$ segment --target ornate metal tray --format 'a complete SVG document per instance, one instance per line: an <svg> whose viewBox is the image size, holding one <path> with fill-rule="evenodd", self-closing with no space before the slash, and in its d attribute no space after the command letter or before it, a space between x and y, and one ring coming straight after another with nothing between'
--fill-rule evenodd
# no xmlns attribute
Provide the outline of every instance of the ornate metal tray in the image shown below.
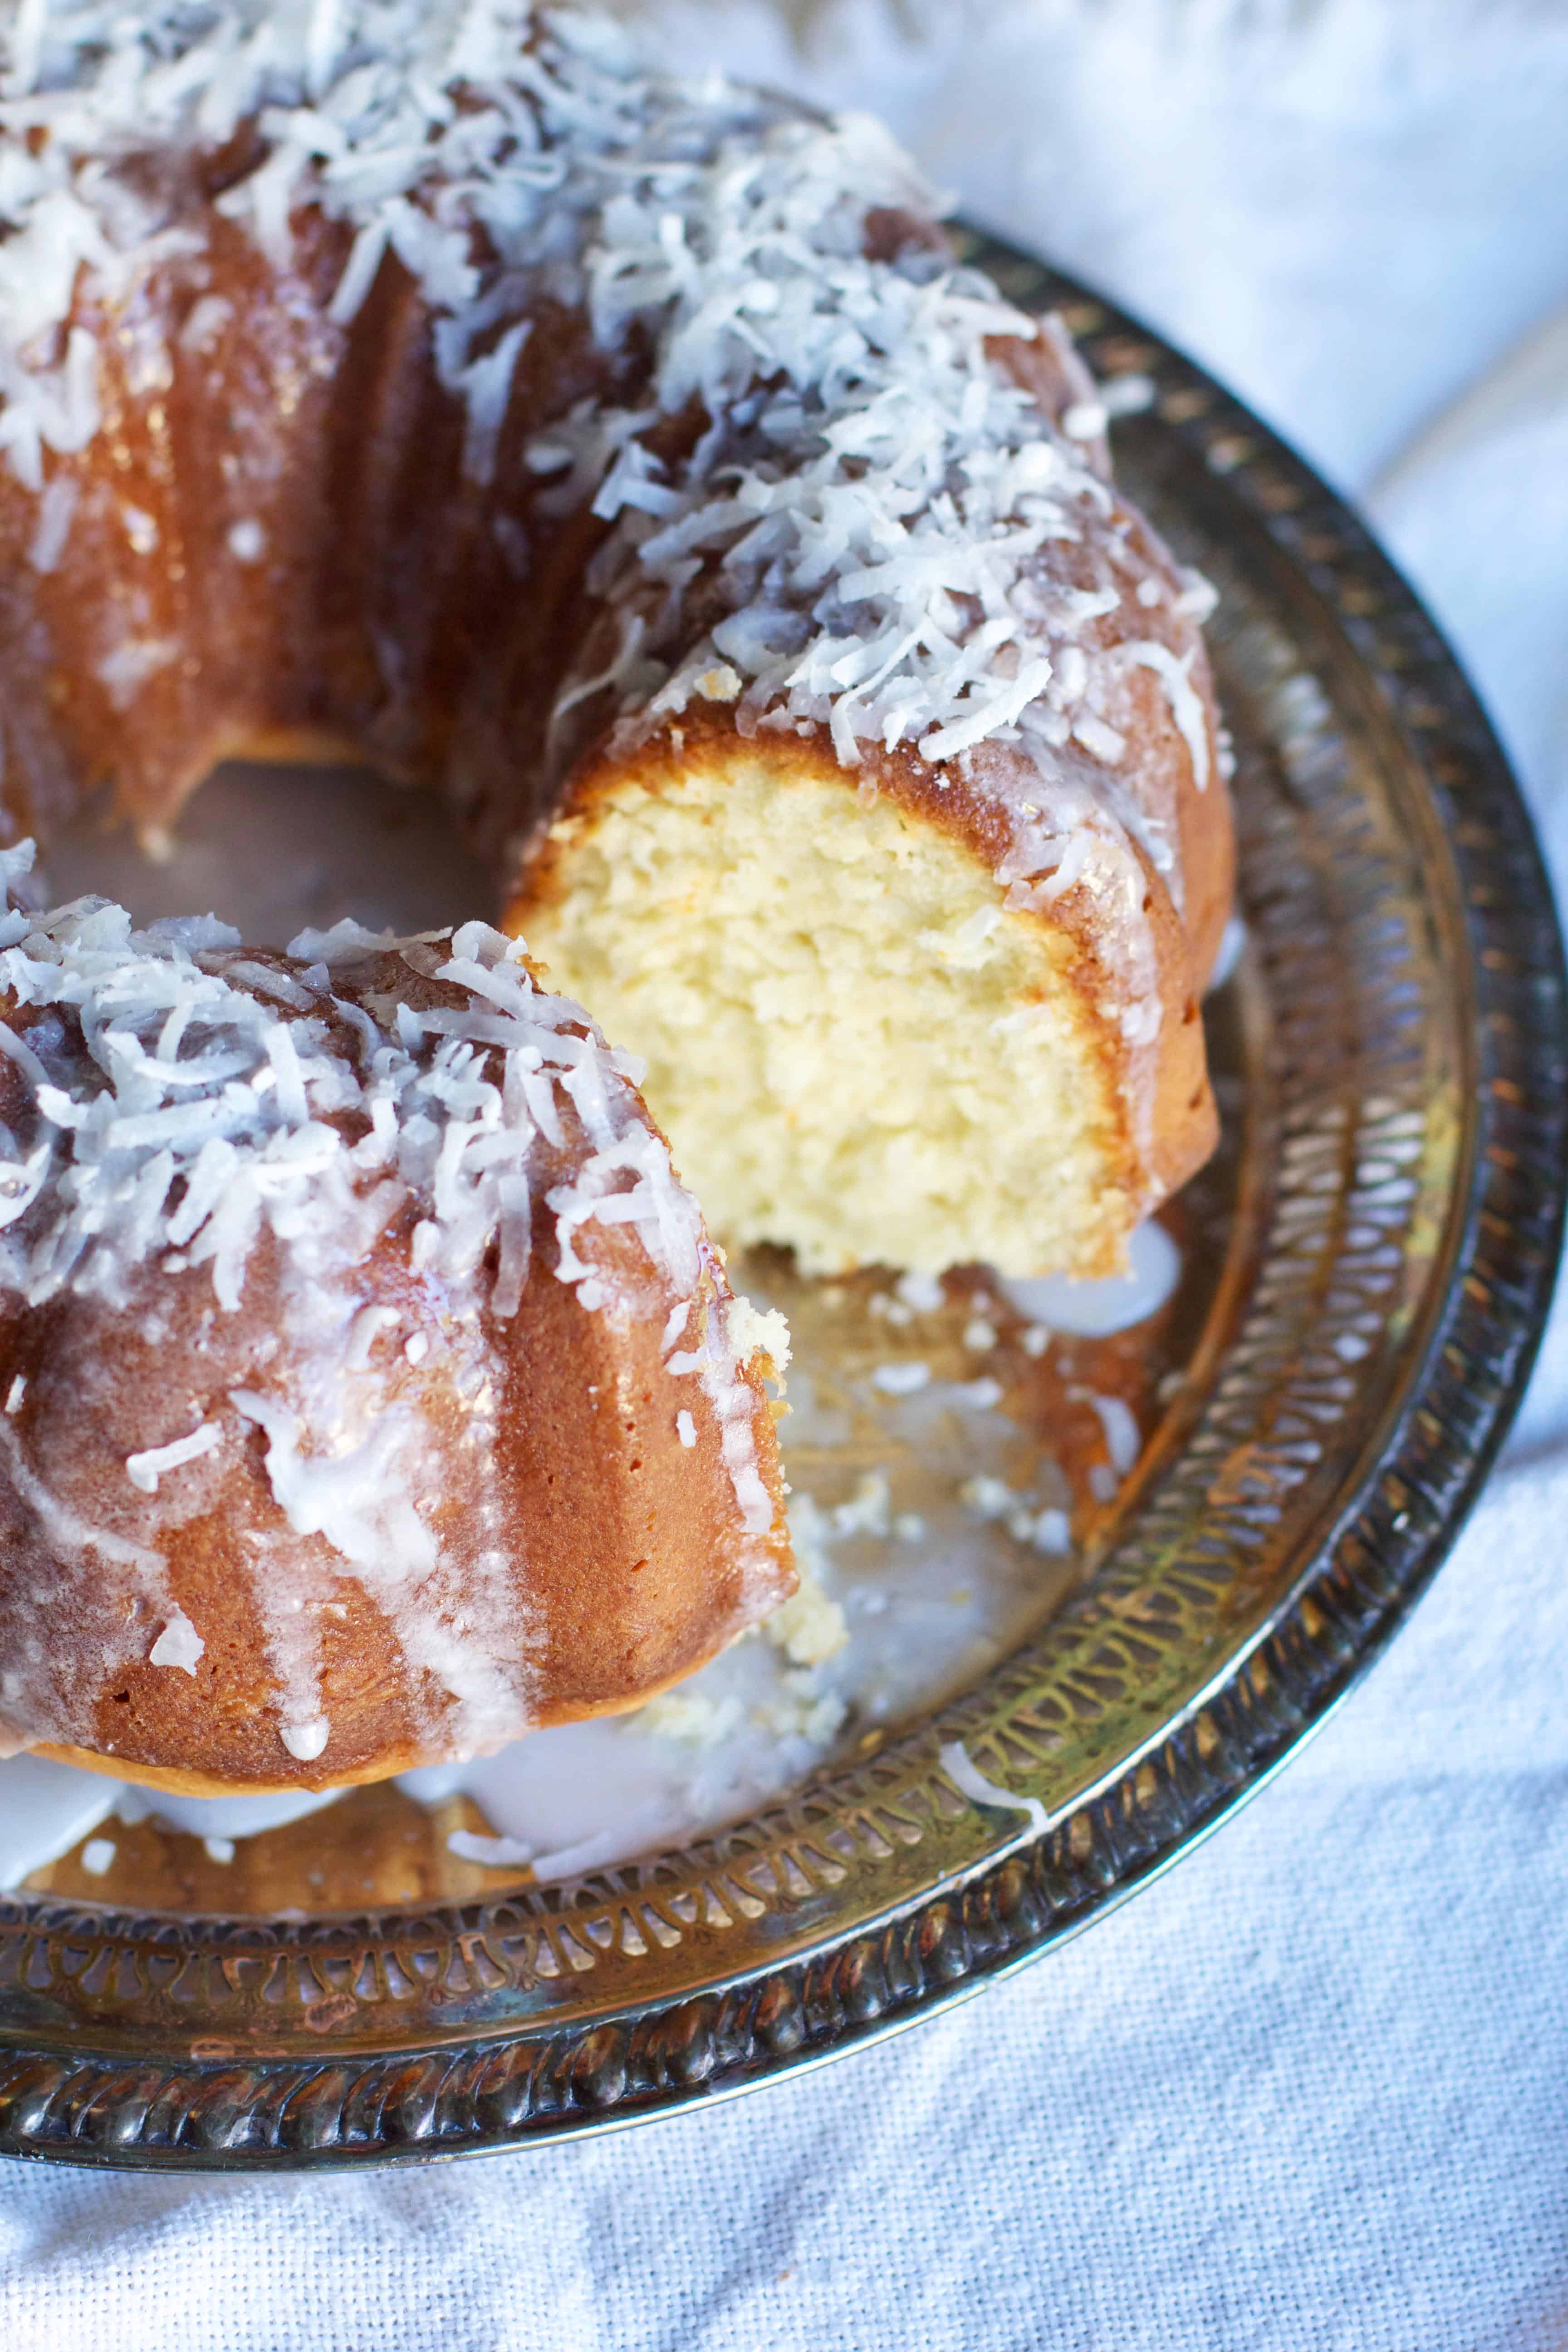
<svg viewBox="0 0 1568 2352"><path fill-rule="evenodd" d="M1210 1234L1205 1310L1138 1481L1091 1572L1039 1633L954 1704L771 1812L689 1850L563 1885L356 1916L131 1915L48 1895L0 1900L0 2149L36 2158L162 2168L343 2166L493 2149L594 2130L732 2093L892 2032L1039 1956L1165 1867L1270 1774L1378 1654L1438 1565L1496 1453L1529 1369L1557 1263L1564 1181L1564 970L1549 894L1516 792L1475 702L1428 620L1352 517L1289 451L1193 365L1023 254L973 238L974 255L1025 307L1062 306L1101 377L1148 377L1154 402L1118 427L1121 470L1179 550L1223 589L1212 641L1236 747L1248 952L1215 1055L1231 1077L1228 1195ZM942 1761L950 1742L1016 1805L975 1801Z"/></svg>

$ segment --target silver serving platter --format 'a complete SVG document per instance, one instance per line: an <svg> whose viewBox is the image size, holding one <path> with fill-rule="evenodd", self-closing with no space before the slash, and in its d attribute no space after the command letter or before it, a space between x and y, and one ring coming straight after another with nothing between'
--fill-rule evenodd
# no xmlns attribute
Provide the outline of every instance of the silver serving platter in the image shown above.
<svg viewBox="0 0 1568 2352"><path fill-rule="evenodd" d="M33 2158L155 2168L325 2168L426 2159L565 2137L727 2095L889 2035L1039 1957L1168 1866L1272 1773L1380 1652L1437 1567L1485 1476L1523 1386L1552 1291L1564 1196L1564 971L1551 900L1521 803L1474 698L1429 620L1353 517L1289 450L1191 362L1026 255L973 236L968 250L1024 308L1062 308L1100 376L1150 378L1153 404L1115 428L1120 474L1175 545L1223 591L1210 638L1236 750L1247 956L1214 1014L1228 1147L1198 1198L1199 1297L1163 1420L1091 1570L1039 1631L954 1702L756 1820L653 1862L418 1908L269 1917L114 1909L35 1893L0 1900L0 2150ZM1035 1809L972 1801L941 1761L955 1740L981 1773Z"/></svg>

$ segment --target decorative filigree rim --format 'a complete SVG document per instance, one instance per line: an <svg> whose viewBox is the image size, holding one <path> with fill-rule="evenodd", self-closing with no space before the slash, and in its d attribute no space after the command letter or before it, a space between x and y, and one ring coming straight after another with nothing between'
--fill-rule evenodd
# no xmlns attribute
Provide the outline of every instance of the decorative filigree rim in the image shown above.
<svg viewBox="0 0 1568 2352"><path fill-rule="evenodd" d="M1418 850L1440 872L1423 911L1455 962L1456 1033L1447 1045L1411 1027L1409 1052L1442 1055L1458 1125L1441 1230L1420 1244L1445 1278L1413 1315L1376 1436L1348 1479L1302 1439L1285 1470L1318 1516L1285 1593L1244 1607L1213 1490L1167 1478L1138 1521L1142 1551L1215 1518L1203 1606L1225 1595L1230 1639L1205 1677L1126 1703L1119 1675L1138 1672L1137 1580L1112 1557L1090 1594L979 1689L871 1760L685 1857L416 1916L279 1923L114 1916L37 1896L0 1904L0 2152L84 2163L206 2168L352 2165L478 2152L602 2128L739 2091L893 2032L1025 1964L1164 1869L1267 1780L1381 1652L1447 1552L1508 1429L1544 1322L1562 1235L1567 1109L1563 947L1528 820L1487 722L1429 619L1358 522L1297 457L1207 377L1142 329L1012 247L975 239L975 256L1022 304L1063 307L1099 373L1152 378L1160 428L1205 469L1236 529L1262 532L1287 570L1309 631L1337 633L1364 684L1371 724L1401 750ZM1080 1740L1069 1787L1051 1761L1064 1743L1049 1711L1081 1686L1086 1712L1116 1702L1099 1770ZM1386 1115L1363 1192L1415 1224L1424 1206L1400 1160L1400 1117ZM942 1742L957 1737L1019 1805L973 1803L942 1768ZM404 2004L421 2030L389 2047L388 2004ZM666 1979L652 1997L637 1973L662 1956ZM253 2021L225 2034L226 2001Z"/></svg>

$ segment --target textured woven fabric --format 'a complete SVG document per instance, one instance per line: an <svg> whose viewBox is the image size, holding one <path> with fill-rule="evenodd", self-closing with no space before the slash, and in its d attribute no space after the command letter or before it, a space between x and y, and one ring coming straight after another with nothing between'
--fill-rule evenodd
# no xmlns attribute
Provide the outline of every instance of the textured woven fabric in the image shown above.
<svg viewBox="0 0 1568 2352"><path fill-rule="evenodd" d="M1568 1508L1568 1312L1560 1313L1509 1456L1433 1591L1386 1659L1275 1784L1167 1877L1024 1977L878 2050L739 2102L587 2144L394 2176L205 2183L0 2167L0 2326L12 2347L410 2352L1560 2352L1568 2343L1568 1606L1561 1588ZM680 12L681 38L837 100L879 104L979 209L1142 306L1363 493L1454 631L1514 744L1562 873L1568 858L1568 325L1548 323L1567 295L1568 26L1556 9L1385 5L1172 9L1159 33L1147 5L928 8L925 37L908 37L881 12L826 12L804 62L744 8ZM1470 378L1481 386L1434 430L1418 430Z"/></svg>

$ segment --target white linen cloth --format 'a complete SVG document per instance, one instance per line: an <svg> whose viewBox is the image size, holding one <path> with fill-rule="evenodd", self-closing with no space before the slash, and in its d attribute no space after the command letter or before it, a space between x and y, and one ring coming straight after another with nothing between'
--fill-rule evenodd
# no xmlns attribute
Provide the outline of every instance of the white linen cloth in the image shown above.
<svg viewBox="0 0 1568 2352"><path fill-rule="evenodd" d="M0 2305L7 2345L260 2352L1502 2352L1568 2347L1568 1612L1560 1569L1568 1508L1568 1312L1560 1313L1508 1460L1434 1590L1390 1655L1272 1787L1167 1877L1016 1981L882 2048L735 2103L584 2145L398 2175L210 2182L0 2170ZM1034 0L1007 8L825 11L805 59L759 9L664 8L688 62L705 49L836 101L878 104L973 208L1108 285L1226 375L1371 506L1453 630L1515 749L1561 876L1568 866L1568 20L1554 6L1330 0L1319 7ZM1480 385L1441 425L1417 431L1470 382Z"/></svg>

